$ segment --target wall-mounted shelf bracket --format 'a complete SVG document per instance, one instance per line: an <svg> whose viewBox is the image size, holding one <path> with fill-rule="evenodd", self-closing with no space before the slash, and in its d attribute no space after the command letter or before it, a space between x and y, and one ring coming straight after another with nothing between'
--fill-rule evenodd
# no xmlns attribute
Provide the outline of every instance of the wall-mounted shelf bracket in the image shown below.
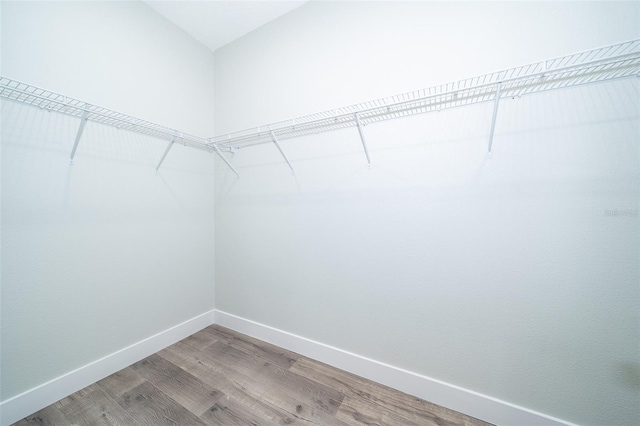
<svg viewBox="0 0 640 426"><path fill-rule="evenodd" d="M218 149L219 148L221 152L225 152L233 154L237 153L239 151L239 147L234 146L230 146L218 145ZM207 140L209 148L213 146L213 143L208 140Z"/></svg>
<svg viewBox="0 0 640 426"><path fill-rule="evenodd" d="M217 154L227 165L236 175L238 178L240 177L238 173L235 169L223 154L217 146L216 144L212 144L211 146Z"/></svg>
<svg viewBox="0 0 640 426"><path fill-rule="evenodd" d="M492 158L492 144L493 140L496 121L498 109L501 93L501 87L502 83L500 81L496 86L496 91L493 110L492 119L489 137L488 146L487 158L490 159Z"/></svg>
<svg viewBox="0 0 640 426"><path fill-rule="evenodd" d="M171 148L176 141L176 140L175 136L169 143L166 148L155 170L157 175L159 169L163 163Z"/></svg>
<svg viewBox="0 0 640 426"><path fill-rule="evenodd" d="M293 175L294 173L295 175L295 171L290 162L284 153L280 145L276 136L272 130L270 133L272 140L281 154L288 165Z"/></svg>
<svg viewBox="0 0 640 426"><path fill-rule="evenodd" d="M361 140L365 153L369 168L371 165L371 163L369 154L368 149L364 135L361 122L360 121L358 114L354 114L355 119Z"/></svg>
<svg viewBox="0 0 640 426"><path fill-rule="evenodd" d="M74 159L77 149L85 127L88 120L88 110L85 110L81 116L81 120L76 136L72 150L70 156L70 164L73 164Z"/></svg>

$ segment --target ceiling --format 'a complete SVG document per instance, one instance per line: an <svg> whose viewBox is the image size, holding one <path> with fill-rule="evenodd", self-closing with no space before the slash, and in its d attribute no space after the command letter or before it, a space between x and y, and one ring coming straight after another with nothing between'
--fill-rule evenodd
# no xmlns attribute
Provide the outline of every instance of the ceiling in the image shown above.
<svg viewBox="0 0 640 426"><path fill-rule="evenodd" d="M304 4L307 1L243 1L239 0L213 1L166 1L144 0L146 4L185 31L213 51L231 42Z"/></svg>

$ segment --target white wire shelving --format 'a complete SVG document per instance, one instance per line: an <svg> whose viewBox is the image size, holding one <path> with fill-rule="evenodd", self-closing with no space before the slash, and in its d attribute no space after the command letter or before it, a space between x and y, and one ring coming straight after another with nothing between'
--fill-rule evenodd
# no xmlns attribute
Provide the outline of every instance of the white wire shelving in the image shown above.
<svg viewBox="0 0 640 426"><path fill-rule="evenodd" d="M80 125L69 157L72 163L87 122L94 122L162 139L168 140L169 144L156 168L157 172L166 157L171 147L175 143L208 152L216 152L229 166L237 174L235 170L217 147L207 143L206 139L199 137L164 126L101 107L48 90L15 80L0 76L0 97L13 101L41 108L48 111L60 113L80 118Z"/></svg>
<svg viewBox="0 0 640 426"><path fill-rule="evenodd" d="M274 143L284 157L279 141L314 134L357 126L367 160L371 164L362 126L382 121L485 102L494 102L492 121L489 133L488 154L490 158L493 134L500 99L519 97L530 94L636 76L640 76L640 39L637 39L542 61L449 83L327 111L216 136L207 140L209 145L235 150L266 143ZM294 170L285 155L286 163Z"/></svg>
<svg viewBox="0 0 640 426"><path fill-rule="evenodd" d="M251 146L273 142L293 173L293 167L278 141L352 127L357 127L367 161L371 165L363 127L378 122L452 108L487 102L494 102L492 118L488 138L488 156L490 157L495 126L500 100L553 90L625 78L640 76L640 39L637 39L542 61L397 95L225 134L206 139L127 115L8 78L0 76L0 97L13 101L80 118L80 124L70 156L72 163L87 122L94 122L168 140L168 144L156 168L157 172L173 145L177 143L207 152L216 152L238 177L240 176L220 150L232 152Z"/></svg>

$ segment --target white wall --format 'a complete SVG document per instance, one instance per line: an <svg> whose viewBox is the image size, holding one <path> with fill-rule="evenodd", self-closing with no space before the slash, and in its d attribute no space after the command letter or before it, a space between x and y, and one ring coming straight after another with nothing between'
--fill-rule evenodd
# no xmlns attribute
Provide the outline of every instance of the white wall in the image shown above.
<svg viewBox="0 0 640 426"><path fill-rule="evenodd" d="M211 155L180 146L174 147L157 177L153 170L167 142L88 123L72 167L68 158L80 120L10 102L2 101L2 263L1 397L2 401L214 308L214 162ZM2 75L201 136L213 134L213 54L141 2L2 2Z"/></svg>
<svg viewBox="0 0 640 426"><path fill-rule="evenodd" d="M293 177L273 145L240 150L232 160L242 176L238 181L220 163L216 171L216 308L224 311L569 421L584 424L639 424L640 294L638 205L640 171L639 132L640 87L636 79L536 95L501 103L492 160L484 159L492 106L487 104L368 126L365 130L373 163L369 170L355 129L281 142L298 173ZM421 3L312 2L215 52L216 131L222 133L370 99L639 37L639 3ZM606 210L629 209L636 215L610 218Z"/></svg>

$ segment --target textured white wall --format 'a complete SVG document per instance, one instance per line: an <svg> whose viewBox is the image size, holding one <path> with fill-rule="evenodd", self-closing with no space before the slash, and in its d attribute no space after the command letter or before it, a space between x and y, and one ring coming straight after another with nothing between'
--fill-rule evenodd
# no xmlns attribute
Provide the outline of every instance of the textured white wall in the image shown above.
<svg viewBox="0 0 640 426"><path fill-rule="evenodd" d="M68 158L80 120L9 102L2 102L2 259L1 400L8 398L214 308L214 177L212 156L179 146L174 147L157 177L153 172L167 142L88 123L72 167ZM113 109L204 136L213 134L213 54L141 2L2 2L2 74Z"/></svg>
<svg viewBox="0 0 640 426"><path fill-rule="evenodd" d="M216 168L216 308L569 421L586 424L639 424L640 294L638 209L640 188L639 126L640 88L636 79L507 100L500 107L492 160L484 159L492 105L486 104L364 127L374 165L369 170L355 129L281 142L298 173L293 177L275 147L267 145L239 151L232 159L242 177L237 181L222 163ZM216 128L219 133L256 125L638 37L639 3L311 3L216 51ZM631 210L632 216L609 217L606 210Z"/></svg>

